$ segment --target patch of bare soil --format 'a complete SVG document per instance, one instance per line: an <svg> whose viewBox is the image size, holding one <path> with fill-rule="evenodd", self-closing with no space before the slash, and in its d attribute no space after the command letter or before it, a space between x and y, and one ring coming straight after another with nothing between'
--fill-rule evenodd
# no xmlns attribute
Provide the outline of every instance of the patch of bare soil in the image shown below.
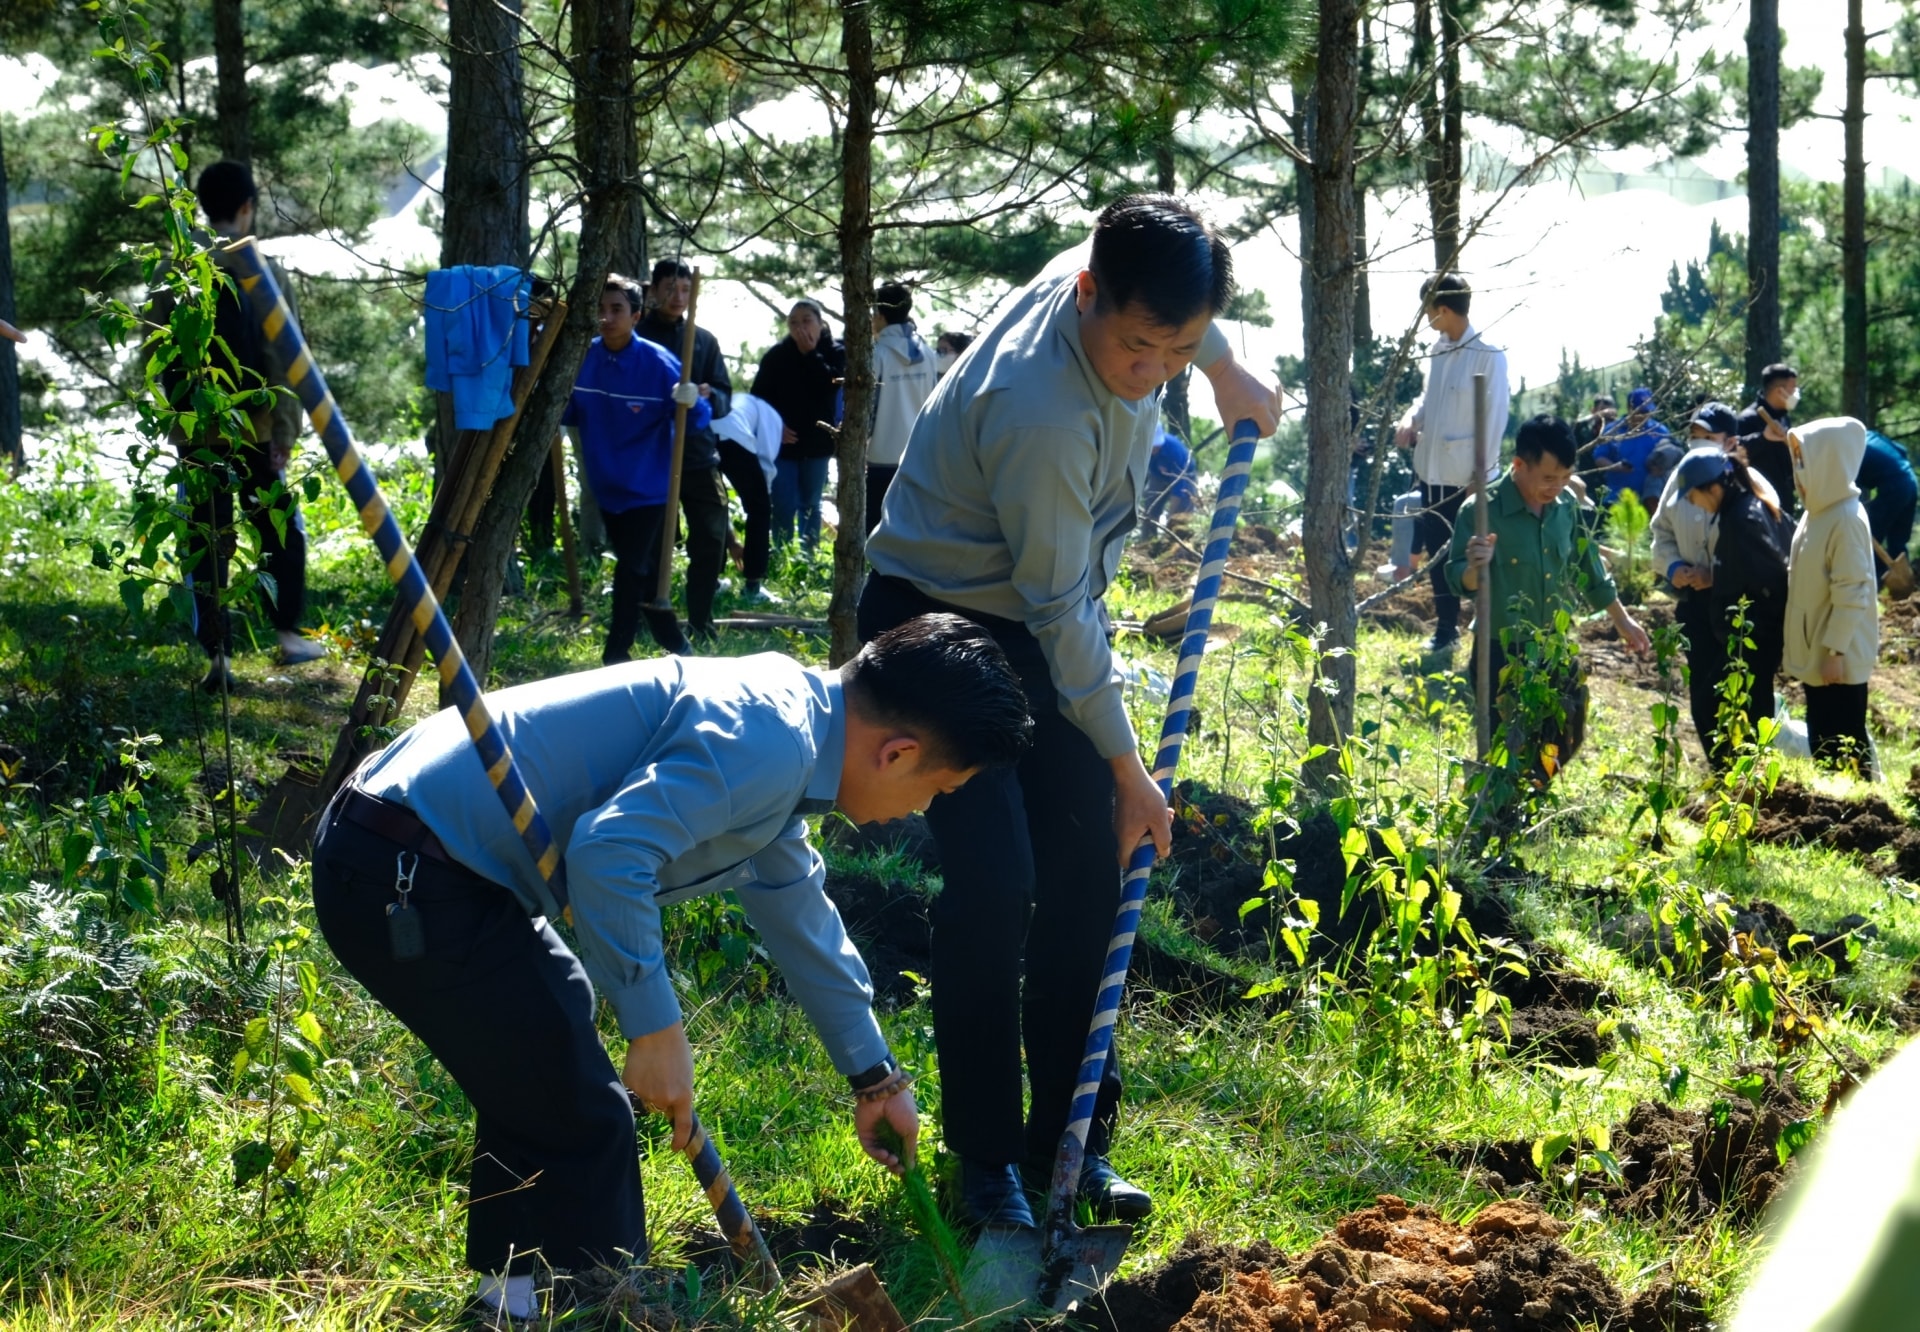
<svg viewBox="0 0 1920 1332"><path fill-rule="evenodd" d="M1363 622L1382 628L1417 635L1432 634L1436 619L1432 585L1429 577L1421 576L1414 579L1410 584L1370 607L1362 615ZM1384 586L1357 589L1357 595L1363 599L1385 590Z"/></svg>
<svg viewBox="0 0 1920 1332"><path fill-rule="evenodd" d="M1664 687L1653 654L1639 655L1629 650L1610 621L1604 619L1580 621L1577 626L1581 654L1590 675L1616 680L1636 687L1658 692ZM1654 603L1634 609L1635 616L1648 631L1672 621L1672 608L1664 603ZM1685 687L1679 664L1674 662L1670 686L1684 704Z"/></svg>
<svg viewBox="0 0 1920 1332"><path fill-rule="evenodd" d="M1754 899L1749 905L1733 907L1730 930L1711 920L1705 924L1709 965L1716 967L1719 956L1731 947L1731 934L1745 934L1755 944L1797 958L1821 952L1833 962L1835 974L1845 974L1854 966L1848 955L1848 940L1876 938L1879 930L1861 914L1844 916L1825 931L1801 926L1783 907L1764 899ZM1675 953L1672 928L1662 923L1656 931L1646 912L1635 910L1606 919L1600 929L1602 941L1639 964L1654 965Z"/></svg>
<svg viewBox="0 0 1920 1332"><path fill-rule="evenodd" d="M872 1224L846 1215L835 1201L823 1198L805 1219L776 1219L765 1216L755 1218L774 1258L786 1269L818 1267L832 1270L856 1265L873 1259L878 1232ZM725 1239L716 1229L696 1228L686 1235L685 1260L710 1274L734 1272L736 1261Z"/></svg>
<svg viewBox="0 0 1920 1332"><path fill-rule="evenodd" d="M1610 1148L1622 1168L1623 1179L1616 1183L1590 1171L1581 1180L1582 1195L1603 1200L1617 1212L1644 1218L1699 1218L1718 1211L1744 1220L1759 1215L1788 1178L1789 1168L1781 1165L1775 1148L1786 1125L1811 1113L1791 1084L1768 1074L1757 1105L1736 1094L1706 1110L1679 1110L1659 1102L1639 1102L1611 1132ZM1527 1192L1543 1183L1528 1141L1506 1140L1484 1144L1444 1147L1440 1156L1476 1174L1482 1185L1495 1192ZM1557 1172L1569 1169L1573 1160L1571 1150L1553 1165Z"/></svg>
<svg viewBox="0 0 1920 1332"><path fill-rule="evenodd" d="M1240 1251L1187 1243L1161 1271L1115 1283L1088 1322L1120 1332L1405 1332L1558 1330L1626 1322L1636 1329L1705 1327L1662 1316L1676 1305L1669 1286L1628 1302L1596 1266L1560 1245L1561 1224L1532 1203L1506 1200L1487 1208L1464 1227L1448 1223L1433 1209L1383 1194L1375 1205L1344 1217L1320 1242L1296 1261L1277 1260L1267 1244Z"/></svg>
<svg viewBox="0 0 1920 1332"><path fill-rule="evenodd" d="M1920 883L1920 832L1878 794L1858 799L1843 799L1824 795L1789 781L1783 781L1759 804L1753 838L1757 842L1786 845L1819 845L1864 856L1884 858L1903 879ZM1915 777L1910 770L1908 790L1915 791Z"/></svg>

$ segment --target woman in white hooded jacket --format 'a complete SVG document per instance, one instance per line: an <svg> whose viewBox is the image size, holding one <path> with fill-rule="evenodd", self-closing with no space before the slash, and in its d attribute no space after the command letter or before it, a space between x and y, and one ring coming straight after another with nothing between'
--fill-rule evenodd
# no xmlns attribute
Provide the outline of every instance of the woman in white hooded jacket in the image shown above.
<svg viewBox="0 0 1920 1332"><path fill-rule="evenodd" d="M915 419L938 382L937 360L919 335L911 319L911 291L901 283L886 283L876 290L873 319L875 336L873 358L876 382L875 411L869 442L866 496L866 520L869 536L880 521L882 505L894 475L898 472Z"/></svg>
<svg viewBox="0 0 1920 1332"><path fill-rule="evenodd" d="M1866 427L1852 418L1831 418L1812 423L1790 433L1795 483L1806 507L1792 539L1782 668L1805 685L1809 741L1815 760L1830 766L1871 765L1871 744L1867 731L1868 681L1878 658L1878 628L1876 570L1868 520L1854 481L1866 449Z"/></svg>

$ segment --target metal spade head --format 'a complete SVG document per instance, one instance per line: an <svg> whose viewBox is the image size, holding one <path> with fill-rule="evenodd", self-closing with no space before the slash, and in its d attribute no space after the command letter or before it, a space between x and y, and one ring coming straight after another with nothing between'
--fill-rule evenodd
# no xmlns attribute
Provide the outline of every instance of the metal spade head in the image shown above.
<svg viewBox="0 0 1920 1332"><path fill-rule="evenodd" d="M962 1280L964 1303L975 1318L991 1323L1038 1309L1061 1315L1097 1296L1118 1268L1132 1236L1131 1228L1123 1225L1080 1227L1069 1224L1050 1237L1038 1228L989 1227L981 1230Z"/></svg>

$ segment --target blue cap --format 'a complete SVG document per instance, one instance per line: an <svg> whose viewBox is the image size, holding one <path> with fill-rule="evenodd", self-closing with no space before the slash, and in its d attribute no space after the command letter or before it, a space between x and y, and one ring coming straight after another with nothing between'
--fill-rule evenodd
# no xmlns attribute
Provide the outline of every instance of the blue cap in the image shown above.
<svg viewBox="0 0 1920 1332"><path fill-rule="evenodd" d="M1691 450L1679 463L1677 472L1682 490L1687 491L1722 480L1732 471L1733 462L1717 444Z"/></svg>
<svg viewBox="0 0 1920 1332"><path fill-rule="evenodd" d="M1716 401L1703 404L1696 411L1690 424L1701 428L1711 434L1734 434L1737 429L1737 417L1731 406Z"/></svg>
<svg viewBox="0 0 1920 1332"><path fill-rule="evenodd" d="M1641 386L1632 390L1629 396L1629 411L1652 411L1655 406L1655 398L1653 392L1649 387Z"/></svg>

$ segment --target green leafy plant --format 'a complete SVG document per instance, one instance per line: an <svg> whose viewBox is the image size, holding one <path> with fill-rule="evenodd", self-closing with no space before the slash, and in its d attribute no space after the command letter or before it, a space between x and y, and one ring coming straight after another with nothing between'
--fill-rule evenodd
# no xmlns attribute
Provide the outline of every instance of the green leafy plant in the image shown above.
<svg viewBox="0 0 1920 1332"><path fill-rule="evenodd" d="M1710 786L1707 812L1697 856L1703 864L1720 867L1743 867L1751 861L1751 837L1757 822L1759 805L1776 788L1783 766L1775 744L1779 727L1774 717L1761 718L1756 728L1749 725L1746 711L1756 683L1746 661L1754 648L1745 600L1733 608L1729 651L1732 662L1718 686L1719 703L1716 716L1719 752L1725 763Z"/></svg>
<svg viewBox="0 0 1920 1332"><path fill-rule="evenodd" d="M1622 561L1612 570L1621 600L1628 605L1641 605L1652 591L1654 579L1651 567L1650 514L1638 496L1629 491L1619 495L1609 507L1606 526L1609 540L1620 553Z"/></svg>
<svg viewBox="0 0 1920 1332"><path fill-rule="evenodd" d="M1680 727L1682 712L1678 698L1684 637L1677 625L1671 623L1655 626L1650 635L1661 696L1648 707L1653 739L1653 765L1647 776L1641 780L1635 802L1629 814L1627 828L1630 835L1644 817L1652 821L1649 842L1656 851L1665 847L1664 818L1681 805L1683 793L1680 777L1683 750Z"/></svg>

